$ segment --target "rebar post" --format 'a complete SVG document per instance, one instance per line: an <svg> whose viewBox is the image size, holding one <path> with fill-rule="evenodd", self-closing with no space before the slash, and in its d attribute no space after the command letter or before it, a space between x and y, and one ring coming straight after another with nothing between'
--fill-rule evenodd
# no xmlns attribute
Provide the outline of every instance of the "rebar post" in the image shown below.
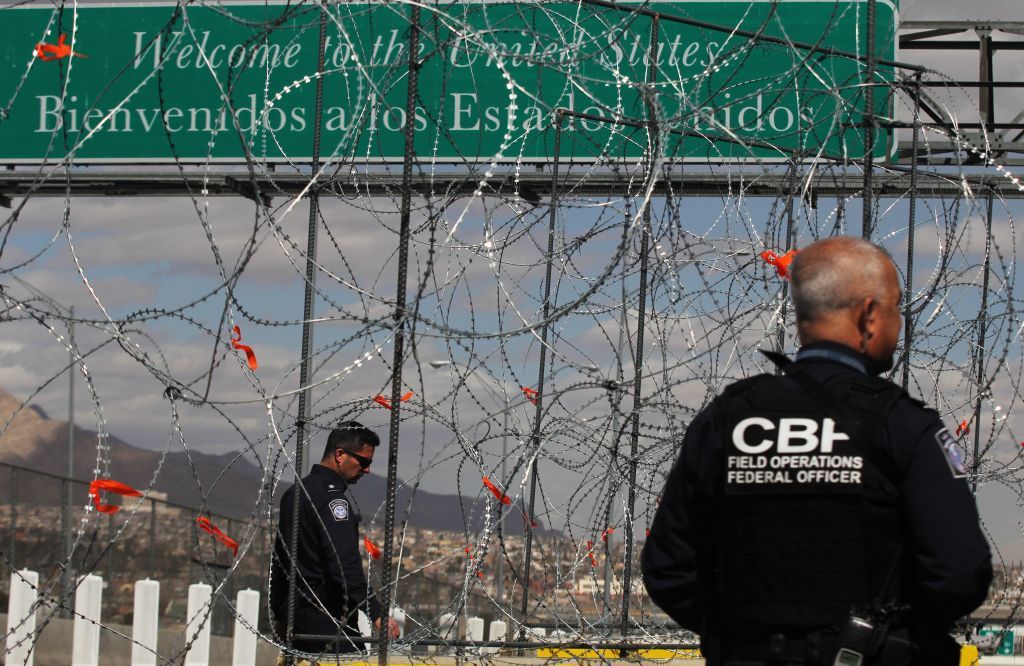
<svg viewBox="0 0 1024 666"><path fill-rule="evenodd" d="M919 71L914 78L914 107L910 178L907 253L907 258L904 289L904 334L901 384L904 390L908 389L909 383L910 352L914 329L910 308L913 283L913 273L915 242L917 193L917 155L920 133L919 129L921 97L921 75Z"/></svg>
<svg viewBox="0 0 1024 666"><path fill-rule="evenodd" d="M560 156L563 113L562 109L556 109L554 121L555 126L554 153L552 164L552 191L549 209L549 218L542 313L541 343L536 394L534 400L535 412L529 453L532 459L528 464L530 479L530 486L525 524L526 534L524 552L523 593L521 601L520 636L521 640L525 640L526 627L525 623L528 611L532 561L533 525L538 468L538 462L541 438L541 425L545 387L545 368L547 361L547 354L549 327L551 279L553 260L557 205L558 201L558 181L560 169Z"/></svg>
<svg viewBox="0 0 1024 666"><path fill-rule="evenodd" d="M873 182L875 130L874 97L874 79L877 66L876 51L876 0L868 0L867 7L867 27L864 101L865 105L864 116L864 175L862 235L865 239L870 239L873 231Z"/></svg>
<svg viewBox="0 0 1024 666"><path fill-rule="evenodd" d="M387 489L385 499L385 517L380 602L382 613L378 662L380 666L386 666L388 662L388 647L390 639L388 628L394 590L392 589L393 549L401 408L403 358L404 354L404 329L406 321L406 291L411 224L412 174L415 156L415 113L418 83L419 64L418 60L420 5L413 2L410 11L410 27L408 43L407 99L404 132L404 149L400 217L400 230L396 298L393 322L394 350L392 365L391 408L390 415L387 472Z"/></svg>
<svg viewBox="0 0 1024 666"><path fill-rule="evenodd" d="M650 197L646 196L643 203L640 255L640 283L638 295L637 330L635 346L633 394L633 404L631 414L631 426L628 489L628 496L624 514L624 556L623 587L621 607L621 632L625 643L629 628L629 614L634 540L633 527L636 496L636 482L639 429L639 414L642 401L642 384L647 285L648 259L651 229ZM645 93L645 99L648 109L648 171L650 179L656 177L655 165L659 148L655 100L658 52L659 18L656 14L652 19L647 81L648 89Z"/></svg>
<svg viewBox="0 0 1024 666"><path fill-rule="evenodd" d="M990 189L987 198L987 208L985 238L985 252L983 266L983 276L981 302L978 318L978 339L976 351L976 385L977 395L974 413L974 424L973 456L971 474L971 483L972 493L977 494L978 476L980 464L980 421L982 405L986 392L984 372L985 358L988 293L991 256L991 243L994 196Z"/></svg>
<svg viewBox="0 0 1024 666"><path fill-rule="evenodd" d="M289 536L289 569L286 631L285 642L291 644L294 633L295 606L297 599L297 566L300 508L303 496L301 480L304 472L304 456L306 429L309 417L309 403L310 383L313 367L311 355L314 329L312 320L315 309L315 296L317 237L319 209L317 188L310 188L304 294L304 302L301 349L300 386L294 462L294 476L291 534ZM322 120L323 92L327 19L327 8L322 5L320 14L319 39L315 93L315 112L311 167L311 178L316 178L320 167L320 144ZM290 663L294 662L293 656L289 654L287 658Z"/></svg>

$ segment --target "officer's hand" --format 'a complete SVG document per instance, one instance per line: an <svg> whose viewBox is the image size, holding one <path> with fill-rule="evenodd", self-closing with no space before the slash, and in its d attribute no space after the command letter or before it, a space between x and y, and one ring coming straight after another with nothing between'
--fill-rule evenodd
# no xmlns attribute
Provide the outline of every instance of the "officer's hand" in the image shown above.
<svg viewBox="0 0 1024 666"><path fill-rule="evenodd" d="M399 626L396 620L392 618L388 618L388 639L394 639L400 637L400 631ZM381 632L381 619L377 619L373 624L378 632Z"/></svg>

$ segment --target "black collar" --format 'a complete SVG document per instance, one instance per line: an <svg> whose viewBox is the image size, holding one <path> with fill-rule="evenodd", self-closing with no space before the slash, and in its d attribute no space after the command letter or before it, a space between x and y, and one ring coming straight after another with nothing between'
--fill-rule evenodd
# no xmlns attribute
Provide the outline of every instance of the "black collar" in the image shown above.
<svg viewBox="0 0 1024 666"><path fill-rule="evenodd" d="M340 483L343 490L346 489L348 484L344 477L328 467L318 463L313 465L310 472L310 476L314 475L322 478L326 481L336 483Z"/></svg>
<svg viewBox="0 0 1024 666"><path fill-rule="evenodd" d="M829 361L845 365L864 375L869 375L869 369L873 364L871 359L847 346L840 343L828 341L820 341L803 346L798 352L796 358L798 362L812 359Z"/></svg>

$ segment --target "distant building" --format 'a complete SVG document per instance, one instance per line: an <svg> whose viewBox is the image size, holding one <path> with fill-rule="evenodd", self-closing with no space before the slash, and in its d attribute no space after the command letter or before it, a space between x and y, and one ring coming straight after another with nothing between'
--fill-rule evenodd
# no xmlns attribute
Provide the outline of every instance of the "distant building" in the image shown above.
<svg viewBox="0 0 1024 666"><path fill-rule="evenodd" d="M142 514L149 514L155 505L157 515L170 516L179 516L183 513L180 508L167 505L168 495L166 492L154 491L150 491L147 496L146 500L138 508L137 513ZM132 498L128 498L124 505L130 507L132 502L137 501Z"/></svg>

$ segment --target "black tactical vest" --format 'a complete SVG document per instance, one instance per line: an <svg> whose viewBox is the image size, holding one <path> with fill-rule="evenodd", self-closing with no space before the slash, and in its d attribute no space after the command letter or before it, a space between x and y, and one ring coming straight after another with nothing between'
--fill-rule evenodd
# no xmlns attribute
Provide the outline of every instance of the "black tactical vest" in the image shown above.
<svg viewBox="0 0 1024 666"><path fill-rule="evenodd" d="M715 415L722 437L721 477L715 486L720 498L714 521L717 538L716 604L721 636L731 643L781 633L794 638L840 626L853 606L865 605L878 597L894 567L901 535L895 473L877 445L893 404L905 392L889 382L875 377L841 376L821 384L842 412L826 415L821 404L789 377L762 375L733 385L715 402ZM900 583L896 579L885 590L897 592Z"/></svg>

